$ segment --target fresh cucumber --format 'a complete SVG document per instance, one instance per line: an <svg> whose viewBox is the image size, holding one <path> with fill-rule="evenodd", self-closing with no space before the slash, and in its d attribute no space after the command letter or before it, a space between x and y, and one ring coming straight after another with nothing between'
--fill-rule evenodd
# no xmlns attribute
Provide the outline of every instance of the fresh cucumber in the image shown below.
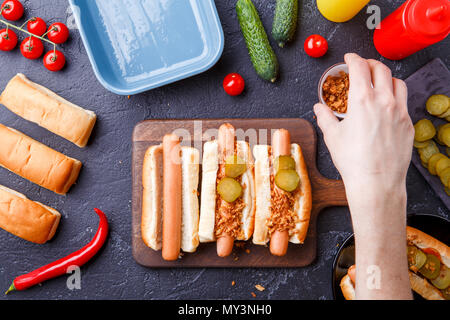
<svg viewBox="0 0 450 320"><path fill-rule="evenodd" d="M269 42L267 35L260 19L258 13L251 0L238 0L236 6L236 10L242 33L244 37L252 63L258 75L262 78L268 81L275 82L278 76L279 64L276 56Z"/></svg>
<svg viewBox="0 0 450 320"><path fill-rule="evenodd" d="M296 32L298 16L298 0L277 0L274 19L272 29L272 34L273 38L277 41L280 47L284 47L285 43L293 40Z"/></svg>

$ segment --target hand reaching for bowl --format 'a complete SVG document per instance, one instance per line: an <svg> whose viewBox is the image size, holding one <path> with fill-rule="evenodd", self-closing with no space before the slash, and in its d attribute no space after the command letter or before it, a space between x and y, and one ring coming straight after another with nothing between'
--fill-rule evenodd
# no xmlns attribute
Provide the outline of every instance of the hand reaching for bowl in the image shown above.
<svg viewBox="0 0 450 320"><path fill-rule="evenodd" d="M406 254L406 175L411 159L414 134L414 130L407 108L407 87L403 81L392 77L390 69L380 62L373 60L366 60L355 54L346 54L345 59L349 69L350 85L347 116L340 122L326 105L318 104L314 107L318 124L324 135L324 139L332 158L344 181L352 219L356 243L356 287L357 299L398 299L411 298Z"/></svg>

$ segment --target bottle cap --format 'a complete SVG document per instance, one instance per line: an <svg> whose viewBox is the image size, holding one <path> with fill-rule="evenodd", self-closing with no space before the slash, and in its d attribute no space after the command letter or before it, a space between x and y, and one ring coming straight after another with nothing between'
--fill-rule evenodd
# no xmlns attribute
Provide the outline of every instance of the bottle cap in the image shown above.
<svg viewBox="0 0 450 320"><path fill-rule="evenodd" d="M413 0L408 11L408 23L414 32L428 38L437 38L444 39L450 32L450 1L446 0Z"/></svg>

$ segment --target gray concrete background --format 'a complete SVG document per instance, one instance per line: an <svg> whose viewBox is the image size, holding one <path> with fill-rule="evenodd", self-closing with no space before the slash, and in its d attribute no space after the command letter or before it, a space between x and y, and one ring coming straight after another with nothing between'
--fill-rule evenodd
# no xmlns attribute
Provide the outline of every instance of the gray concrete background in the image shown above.
<svg viewBox="0 0 450 320"><path fill-rule="evenodd" d="M318 258L312 265L299 269L192 269L154 270L141 267L133 260L131 252L131 136L134 125L143 119L174 118L204 118L301 117L311 121L317 128L311 107L317 100L317 83L322 73L328 66L343 60L344 53L354 51L365 57L381 59L372 44L372 31L368 30L365 23L368 16L364 11L348 23L334 24L324 19L319 13L313 0L302 1L299 27L296 42L281 50L272 42L281 65L281 79L274 85L258 79L249 60L234 11L235 0L216 1L225 36L225 46L222 58L212 69L200 75L148 92L127 98L115 95L103 88L95 78L78 32L72 29L70 41L61 47L69 61L63 72L49 73L39 61L29 61L22 57L18 49L8 53L0 52L0 88L4 88L8 80L18 72L23 72L31 79L53 90L68 100L96 112L99 118L88 147L82 150L45 130L18 117L4 108L0 108L0 122L15 128L55 149L82 161L84 166L77 183L66 197L58 196L27 181L5 170L0 168L0 183L59 210L63 216L59 229L53 241L45 245L31 244L0 230L0 290L6 290L15 276L25 273L79 249L91 239L97 228L97 218L92 209L97 206L106 212L110 220L111 234L105 247L96 258L82 269L82 290L69 291L66 286L67 276L53 280L24 292L14 293L2 299L252 299L251 292L256 292L258 299L332 299L331 272L332 262L340 244L352 231L348 208L333 208L323 211L318 220ZM411 167L408 174L408 212L413 213L427 213L448 217L448 211L415 168ZM392 68L395 77L405 78L435 57L440 57L448 67L450 61L449 38L400 62L381 60ZM70 20L67 1L23 0L27 17L39 16L49 22ZM310 59L303 51L303 41L312 33L319 33L329 40L330 52L322 59ZM241 96L232 98L226 95L222 88L222 79L230 72L238 72L246 79L246 92ZM320 171L329 178L339 178L319 132L319 147L318 162ZM267 30L271 29L275 1L253 0ZM372 3L381 6L383 18L401 4L403 0L373 0ZM267 289L259 293L253 288L258 283Z"/></svg>

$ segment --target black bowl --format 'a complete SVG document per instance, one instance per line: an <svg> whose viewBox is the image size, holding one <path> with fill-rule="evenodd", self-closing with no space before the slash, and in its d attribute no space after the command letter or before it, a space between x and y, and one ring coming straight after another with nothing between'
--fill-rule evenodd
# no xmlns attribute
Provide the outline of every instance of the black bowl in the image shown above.
<svg viewBox="0 0 450 320"><path fill-rule="evenodd" d="M344 241L334 259L332 273L332 286L333 296L335 300L345 300L345 299L340 288L340 282L343 276L347 273L347 269L352 265L355 264L355 258L354 235L351 235ZM447 231L450 230L450 221L440 216L425 214L412 214L407 216L407 224L422 231L439 240L447 245L450 245L450 233ZM419 295L414 292L414 299L419 300L425 300Z"/></svg>

